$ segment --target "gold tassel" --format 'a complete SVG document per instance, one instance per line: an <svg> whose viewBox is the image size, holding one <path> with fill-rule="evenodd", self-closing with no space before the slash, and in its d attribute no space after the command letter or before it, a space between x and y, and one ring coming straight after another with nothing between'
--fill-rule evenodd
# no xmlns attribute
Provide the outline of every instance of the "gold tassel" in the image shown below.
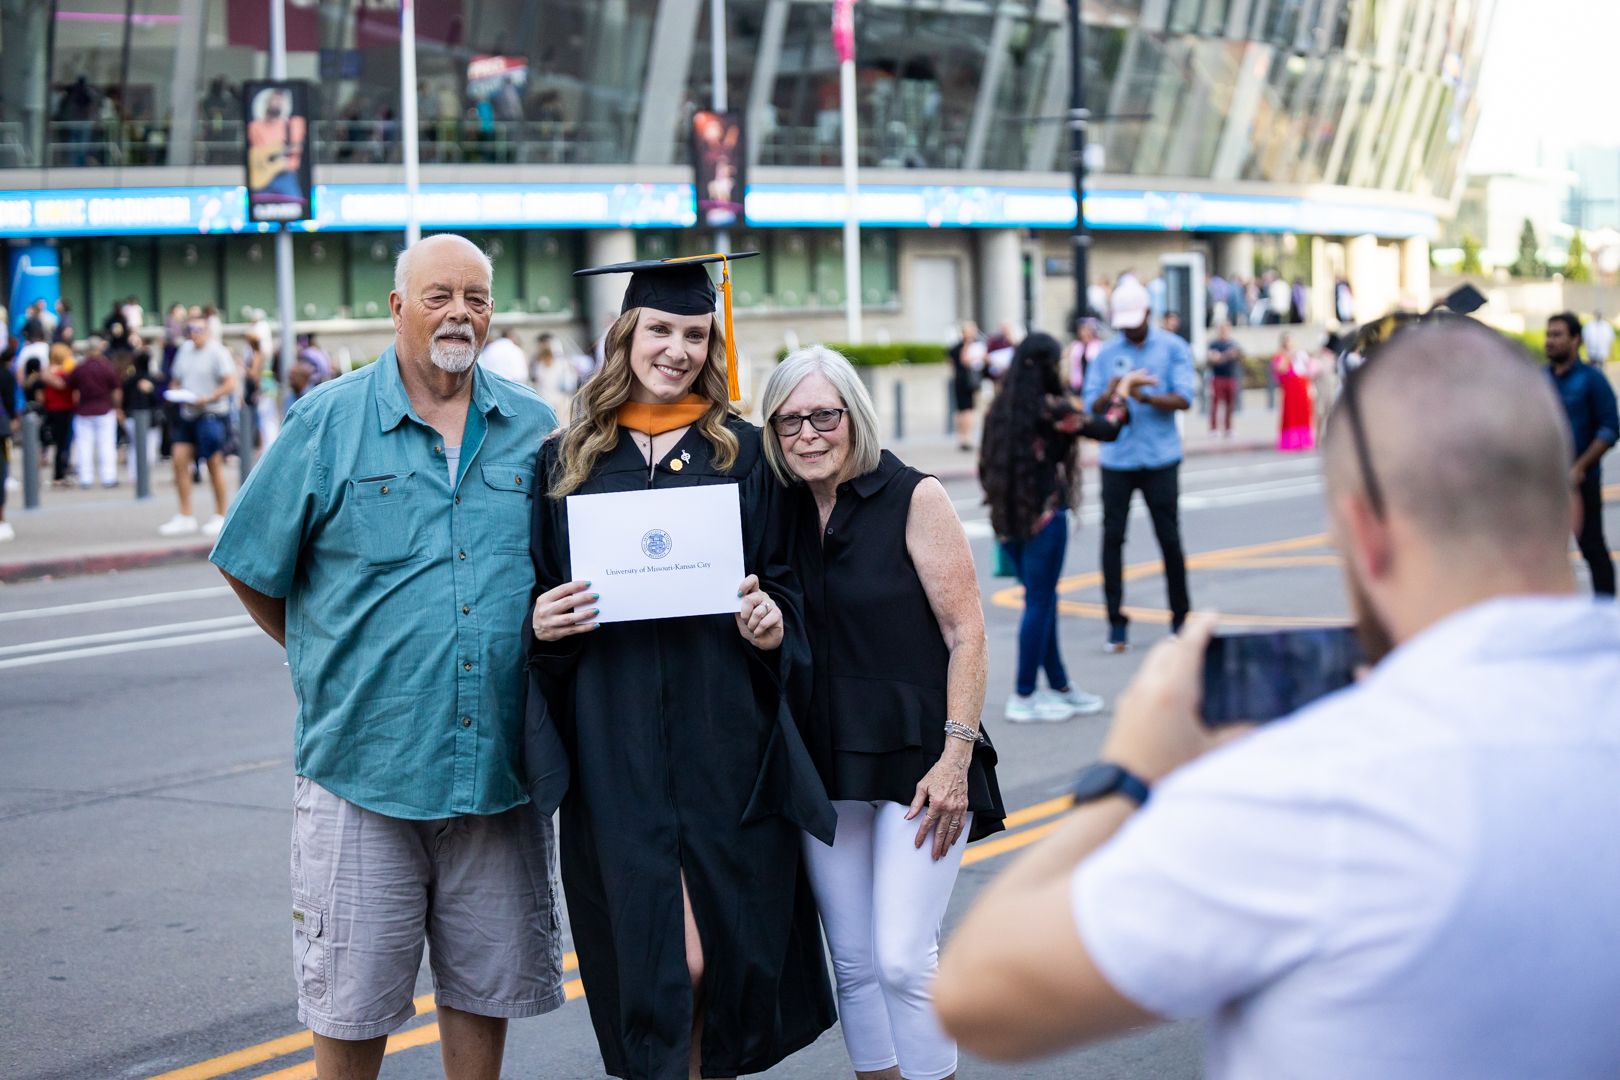
<svg viewBox="0 0 1620 1080"><path fill-rule="evenodd" d="M728 389L730 400L734 402L741 400L733 326L732 301L732 288L729 276L729 261L722 255L722 275L721 290L723 298L724 324L724 341L727 364Z"/></svg>

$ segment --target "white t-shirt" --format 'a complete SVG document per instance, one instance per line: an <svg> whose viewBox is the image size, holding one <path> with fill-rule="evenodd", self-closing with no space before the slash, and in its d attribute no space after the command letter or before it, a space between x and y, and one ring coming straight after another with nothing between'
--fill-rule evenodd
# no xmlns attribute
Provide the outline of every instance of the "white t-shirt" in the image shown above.
<svg viewBox="0 0 1620 1080"><path fill-rule="evenodd" d="M219 344L207 343L200 349L188 338L179 345L171 370L171 381L180 388L191 392L202 398L213 394L226 378L236 373L236 364L226 349ZM193 418L205 412L212 415L223 416L229 413L231 403L228 398L221 398L201 407L189 405L182 406L182 415Z"/></svg>
<svg viewBox="0 0 1620 1080"><path fill-rule="evenodd" d="M445 445L444 453L450 485L453 493L456 488L459 475L459 466L461 450L461 446L451 446Z"/></svg>
<svg viewBox="0 0 1620 1080"><path fill-rule="evenodd" d="M1075 869L1070 892L1077 929L1099 970L1126 997L1162 1017L1206 1019L1206 1077L1320 1080L1547 1080L1620 1076L1620 608L1581 597L1494 600L1449 617L1397 650L1365 681L1174 772L1117 835Z"/></svg>
<svg viewBox="0 0 1620 1080"><path fill-rule="evenodd" d="M1614 325L1603 319L1593 319L1583 327L1582 334L1589 358L1594 362L1603 363L1608 361L1616 335Z"/></svg>
<svg viewBox="0 0 1620 1080"><path fill-rule="evenodd" d="M478 364L486 370L522 385L529 385L529 365L521 347L510 339L502 337L488 343L478 359Z"/></svg>

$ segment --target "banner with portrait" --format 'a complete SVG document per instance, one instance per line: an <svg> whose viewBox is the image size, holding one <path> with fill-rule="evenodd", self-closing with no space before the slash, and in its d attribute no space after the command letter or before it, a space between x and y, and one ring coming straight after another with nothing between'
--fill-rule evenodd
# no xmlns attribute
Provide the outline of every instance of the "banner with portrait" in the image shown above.
<svg viewBox="0 0 1620 1080"><path fill-rule="evenodd" d="M742 215L746 187L745 166L744 116L740 113L720 113L704 110L693 115L692 156L696 177L697 212L699 221L711 227L724 228L735 224Z"/></svg>
<svg viewBox="0 0 1620 1080"><path fill-rule="evenodd" d="M311 218L311 136L309 120L309 83L299 80L245 82L243 89L245 147L249 220L256 222L291 222Z"/></svg>

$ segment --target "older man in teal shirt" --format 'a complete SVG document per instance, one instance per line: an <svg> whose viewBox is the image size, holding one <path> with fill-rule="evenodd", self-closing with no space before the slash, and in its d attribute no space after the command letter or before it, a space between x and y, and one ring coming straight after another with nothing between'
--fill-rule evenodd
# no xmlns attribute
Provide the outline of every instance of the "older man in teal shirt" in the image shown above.
<svg viewBox="0 0 1620 1080"><path fill-rule="evenodd" d="M549 869L554 842L550 821L530 810L519 758L525 687L522 632L534 579L528 546L537 447L556 425L555 414L534 394L475 365L491 316L492 267L486 255L462 237L443 235L422 241L400 256L391 302L396 342L371 366L319 387L299 401L233 505L212 556L259 625L285 646L299 708L295 728L295 810L292 858L294 948L301 1020L313 1030L319 1075L376 1077L388 1035L414 1014L413 989L425 939L430 949L447 1075L453 1080L499 1077L507 1019L548 1012L564 1001Z"/></svg>

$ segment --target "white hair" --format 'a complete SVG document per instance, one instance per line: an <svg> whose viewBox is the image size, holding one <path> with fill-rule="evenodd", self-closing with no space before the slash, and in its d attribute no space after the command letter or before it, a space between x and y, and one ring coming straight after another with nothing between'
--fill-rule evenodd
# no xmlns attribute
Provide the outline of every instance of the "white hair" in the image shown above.
<svg viewBox="0 0 1620 1080"><path fill-rule="evenodd" d="M408 247L401 250L397 256L394 271L394 290L404 296L406 290L414 247ZM468 240L467 242L472 245L485 271L489 285L493 290L493 264L488 255L477 245ZM458 234L435 234L439 235L460 235Z"/></svg>
<svg viewBox="0 0 1620 1080"><path fill-rule="evenodd" d="M762 412L768 428L770 419L805 378L818 373L826 377L840 395L847 410L850 436L846 467L848 477L861 476L877 468L882 453L876 411L868 391L855 369L844 355L823 345L810 345L791 352L771 373L762 396ZM774 432L768 429L763 444L768 463L781 481L790 484L796 480Z"/></svg>

